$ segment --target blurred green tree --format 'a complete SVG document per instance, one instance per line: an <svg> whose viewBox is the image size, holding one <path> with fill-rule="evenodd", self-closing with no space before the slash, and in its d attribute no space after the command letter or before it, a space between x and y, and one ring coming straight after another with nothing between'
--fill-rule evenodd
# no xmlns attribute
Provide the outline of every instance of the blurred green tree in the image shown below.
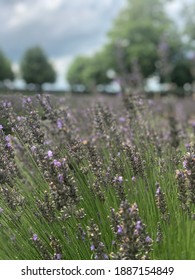
<svg viewBox="0 0 195 280"><path fill-rule="evenodd" d="M186 83L192 82L190 64L186 56L187 50L186 46L183 42L181 33L176 26L175 22L168 17L165 7L165 5L171 1L165 0L127 0L126 5L121 11L115 20L111 29L108 33L108 43L97 53L93 57L82 60L79 58L74 61L70 67L68 81L73 84L75 81L70 76L74 77L76 74L78 83L93 87L99 84L104 84L108 82L107 71L112 68L116 74L115 78L119 78L123 86L132 84L132 80L135 85L154 75L160 76L161 82L172 83L182 86Z"/></svg>
<svg viewBox="0 0 195 280"><path fill-rule="evenodd" d="M146 78L155 73L156 69L156 64L159 60L158 49L160 41L165 37L170 51L169 56L176 52L181 45L180 36L173 22L166 14L164 6L168 1L164 0L128 0L127 4L116 19L112 28L108 35L112 43L116 49L116 56L120 56L123 60L121 63L127 72L131 71L131 64L136 60L139 65L142 75Z"/></svg>
<svg viewBox="0 0 195 280"><path fill-rule="evenodd" d="M83 72L88 65L89 61L89 58L84 56L79 56L75 59L74 59L69 68L67 73L66 77L70 85L72 90L74 91L75 87L79 85L84 85Z"/></svg>
<svg viewBox="0 0 195 280"><path fill-rule="evenodd" d="M103 51L96 53L95 55L91 57L83 56L78 56L73 62L70 66L67 73L67 79L73 91L78 85L82 85L85 87L85 91L92 91L92 92L96 90L96 86L100 84L105 84L109 82L110 80L108 76L107 75L108 68L106 62L107 64L106 58L103 52Z"/></svg>
<svg viewBox="0 0 195 280"><path fill-rule="evenodd" d="M3 82L8 79L9 80L13 80L14 78L14 74L12 70L10 61L7 59L3 52L3 51L0 50L0 82Z"/></svg>
<svg viewBox="0 0 195 280"><path fill-rule="evenodd" d="M36 85L37 89L38 90L42 90L42 87L43 83L54 83L56 78L56 74L52 66L49 62L43 50L39 47L35 47L28 49L24 55L22 60L21 63L21 71L22 77L26 82L28 84L32 83L32 84Z"/></svg>

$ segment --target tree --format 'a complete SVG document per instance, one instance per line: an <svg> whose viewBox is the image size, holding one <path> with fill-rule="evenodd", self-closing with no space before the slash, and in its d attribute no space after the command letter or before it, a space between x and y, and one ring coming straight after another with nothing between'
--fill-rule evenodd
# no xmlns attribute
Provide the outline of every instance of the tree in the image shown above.
<svg viewBox="0 0 195 280"><path fill-rule="evenodd" d="M93 57L81 56L77 57L70 66L67 75L67 79L73 90L77 85L82 85L84 86L86 91L94 91L97 85L100 84L107 84L110 80L107 76L106 74L108 69L109 69L106 64L106 58L103 53L104 52L99 52L92 56Z"/></svg>
<svg viewBox="0 0 195 280"><path fill-rule="evenodd" d="M10 61L5 57L4 53L0 50L0 82L2 82L6 80L6 79L11 80L15 79L14 78L14 74L12 70Z"/></svg>
<svg viewBox="0 0 195 280"><path fill-rule="evenodd" d="M84 85L83 72L87 66L88 64L89 58L84 56L78 56L72 63L69 68L67 74L67 79L73 91L75 87L75 86L82 85Z"/></svg>
<svg viewBox="0 0 195 280"><path fill-rule="evenodd" d="M173 69L171 73L171 82L176 84L179 87L183 87L187 83L192 84L192 83L194 79L193 74L191 68L191 64L189 60L188 60L184 57L179 57L175 64L174 65Z"/></svg>
<svg viewBox="0 0 195 280"><path fill-rule="evenodd" d="M41 48L39 47L34 47L29 49L28 49L24 55L21 64L21 71L23 79L25 80L27 84L31 83L35 85L36 85L37 89L42 89L43 82L44 83L54 83L56 78L56 74L52 66L49 62L45 54Z"/></svg>
<svg viewBox="0 0 195 280"><path fill-rule="evenodd" d="M140 67L141 72L145 79L156 72L156 63L158 60L158 46L161 39L165 36L171 50L170 54L174 52L179 48L181 43L179 35L174 27L174 23L170 20L165 11L164 4L168 1L156 0L128 0L125 8L121 11L108 35L116 50L116 56L123 61L121 61L121 65L123 65L123 71L130 72L133 62L137 61Z"/></svg>
<svg viewBox="0 0 195 280"><path fill-rule="evenodd" d="M116 77L120 79L122 86L125 86L126 84L135 86L139 84L143 85L145 80L152 75L156 75L160 76L162 82L172 82L180 84L190 80L187 76L189 72L188 68L189 64L186 60L186 56L181 54L185 53L186 49L182 41L181 35L174 22L170 19L165 10L165 4L171 2L167 0L127 0L126 6L121 11L115 21L108 35L108 42L100 51L90 58L85 58L85 61L77 60L71 65L70 73L75 74L82 84L95 86L99 84L108 82L106 74L109 69L113 69L116 73ZM177 77L181 76L181 67L185 67L183 79L179 81Z"/></svg>

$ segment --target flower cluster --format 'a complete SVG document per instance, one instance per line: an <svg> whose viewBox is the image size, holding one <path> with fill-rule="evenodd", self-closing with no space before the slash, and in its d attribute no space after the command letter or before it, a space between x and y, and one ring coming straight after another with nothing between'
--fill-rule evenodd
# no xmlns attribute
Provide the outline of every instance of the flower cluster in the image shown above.
<svg viewBox="0 0 195 280"><path fill-rule="evenodd" d="M146 225L142 221L139 216L139 211L136 203L130 205L127 201L121 202L121 204L118 212L116 214L113 208L112 210L111 219L113 223L113 230L116 236L116 240L120 240L119 245L118 251L116 253L112 253L111 255L113 259L134 260L149 259L149 254L152 248L153 241L146 231Z"/></svg>
<svg viewBox="0 0 195 280"><path fill-rule="evenodd" d="M195 203L195 148L192 144L188 146L188 150L186 154L184 155L183 160L183 169L181 170L177 170L176 173L176 178L178 182L178 196L181 203L182 208L187 211L190 212L190 205L194 205Z"/></svg>
<svg viewBox="0 0 195 280"><path fill-rule="evenodd" d="M91 242L91 244L90 248L93 254L93 258L97 260L107 260L108 258L108 256L106 252L107 251L104 244L101 240L101 233L97 225L98 224L95 224L93 220L90 223L90 224L87 229L88 231L89 238Z"/></svg>

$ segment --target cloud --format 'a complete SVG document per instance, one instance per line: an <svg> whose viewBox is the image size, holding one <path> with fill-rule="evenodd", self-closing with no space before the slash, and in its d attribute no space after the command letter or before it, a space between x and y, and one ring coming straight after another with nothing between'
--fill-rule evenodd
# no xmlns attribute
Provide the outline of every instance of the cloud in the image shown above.
<svg viewBox="0 0 195 280"><path fill-rule="evenodd" d="M40 45L53 62L58 72L61 78L72 60L77 54L89 54L99 49L105 42L107 32L111 26L112 21L126 0L54 0L32 0L0 0L0 46L6 54L14 63L14 68L17 68L20 61L24 53L28 48L36 45ZM62 73L63 63L67 63L66 64Z"/></svg>
<svg viewBox="0 0 195 280"><path fill-rule="evenodd" d="M67 54L67 55L79 53L85 48L89 49L89 52L94 42L94 48L101 45L105 37L105 34L111 25L111 21L116 15L124 0L115 1L113 0L71 0L44 0L40 1L36 0L32 1L15 1L0 1L1 8L0 11L0 23L3 27L0 32L1 47L4 49L11 59L19 61L26 48L38 44L42 46L50 56L54 56L58 57Z"/></svg>

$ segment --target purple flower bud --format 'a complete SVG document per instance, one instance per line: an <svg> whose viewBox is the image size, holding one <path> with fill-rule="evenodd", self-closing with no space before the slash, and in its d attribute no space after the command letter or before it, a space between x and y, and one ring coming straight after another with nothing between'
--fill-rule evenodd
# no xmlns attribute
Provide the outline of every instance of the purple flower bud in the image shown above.
<svg viewBox="0 0 195 280"><path fill-rule="evenodd" d="M38 237L37 234L33 234L33 238L32 236L33 241L37 241Z"/></svg>
<svg viewBox="0 0 195 280"><path fill-rule="evenodd" d="M121 226L119 225L118 224L117 229L118 227L117 234L122 234L123 230Z"/></svg>
<svg viewBox="0 0 195 280"><path fill-rule="evenodd" d="M59 167L61 167L61 162L60 162L55 159L54 160L53 162L54 166Z"/></svg>
<svg viewBox="0 0 195 280"><path fill-rule="evenodd" d="M186 168L187 168L187 160L184 160L183 163L183 167Z"/></svg>
<svg viewBox="0 0 195 280"><path fill-rule="evenodd" d="M2 210L4 209L0 207L0 214L3 213L4 210Z"/></svg>
<svg viewBox="0 0 195 280"><path fill-rule="evenodd" d="M59 118L57 121L57 127L60 129L62 129L63 125L61 120Z"/></svg>
<svg viewBox="0 0 195 280"><path fill-rule="evenodd" d="M30 97L29 97L26 99L27 103L31 103L31 101L32 101Z"/></svg>
<svg viewBox="0 0 195 280"><path fill-rule="evenodd" d="M136 179L136 177L134 175L132 178L133 183Z"/></svg>
<svg viewBox="0 0 195 280"><path fill-rule="evenodd" d="M159 186L156 191L156 195L160 195L161 193L161 188Z"/></svg>
<svg viewBox="0 0 195 280"><path fill-rule="evenodd" d="M118 179L119 182L123 182L123 177L121 176L119 176Z"/></svg>
<svg viewBox="0 0 195 280"><path fill-rule="evenodd" d="M103 256L105 260L108 260L109 259L107 254L104 254Z"/></svg>
<svg viewBox="0 0 195 280"><path fill-rule="evenodd" d="M20 121L21 121L22 117L21 119L21 116L17 116L17 120Z"/></svg>
<svg viewBox="0 0 195 280"><path fill-rule="evenodd" d="M141 221L137 221L137 222L135 227L137 231L138 229L138 231L142 229L142 226Z"/></svg>
<svg viewBox="0 0 195 280"><path fill-rule="evenodd" d="M94 251L95 250L95 246L92 244L90 247L91 251Z"/></svg>
<svg viewBox="0 0 195 280"><path fill-rule="evenodd" d="M36 146L33 146L30 148L33 153L36 151Z"/></svg>
<svg viewBox="0 0 195 280"><path fill-rule="evenodd" d="M5 139L8 143L11 139L9 135L6 135L5 138Z"/></svg>
<svg viewBox="0 0 195 280"><path fill-rule="evenodd" d="M192 146L188 143L185 144L186 149L188 149Z"/></svg>
<svg viewBox="0 0 195 280"><path fill-rule="evenodd" d="M53 157L53 153L50 149L47 153L47 154L49 158Z"/></svg>
<svg viewBox="0 0 195 280"><path fill-rule="evenodd" d="M145 240L145 242L150 243L152 242L152 240L148 235Z"/></svg>
<svg viewBox="0 0 195 280"><path fill-rule="evenodd" d="M10 142L7 142L6 146L7 148L11 148L12 147Z"/></svg>
<svg viewBox="0 0 195 280"><path fill-rule="evenodd" d="M62 183L63 183L63 174L59 174L58 177L59 182Z"/></svg>
<svg viewBox="0 0 195 280"><path fill-rule="evenodd" d="M2 127L4 126L0 125L0 131L4 128Z"/></svg>
<svg viewBox="0 0 195 280"><path fill-rule="evenodd" d="M4 102L3 103L3 107L7 108L10 107L11 107L11 102L6 102L8 101Z"/></svg>
<svg viewBox="0 0 195 280"><path fill-rule="evenodd" d="M56 254L56 259L59 260L61 260L61 254L59 253Z"/></svg>
<svg viewBox="0 0 195 280"><path fill-rule="evenodd" d="M125 122L125 118L124 117L120 117L119 120L121 122Z"/></svg>

